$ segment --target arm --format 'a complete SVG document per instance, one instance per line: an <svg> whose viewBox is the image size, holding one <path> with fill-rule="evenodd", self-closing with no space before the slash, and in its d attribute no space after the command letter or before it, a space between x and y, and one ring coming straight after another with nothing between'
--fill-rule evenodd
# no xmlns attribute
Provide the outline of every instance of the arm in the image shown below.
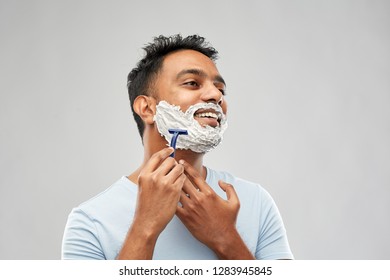
<svg viewBox="0 0 390 280"><path fill-rule="evenodd" d="M68 217L67 223L65 229L62 244L62 252L61 259L66 260L103 260L106 258L100 245L96 228L91 218L83 211L79 208L74 208Z"/></svg>
<svg viewBox="0 0 390 280"><path fill-rule="evenodd" d="M176 214L192 234L196 238L214 251L220 259L255 259L241 238L235 226L240 204L239 200L233 186L222 181L218 182L222 190L226 192L227 200L223 199L217 195L194 168L184 161L179 161L184 167L187 180L185 180L180 199L181 206L177 207Z"/></svg>
<svg viewBox="0 0 390 280"><path fill-rule="evenodd" d="M173 148L165 148L152 156L140 173L138 180L139 192L138 190L137 204L134 219L117 259L152 259L155 245L158 237L174 215L180 198L181 191L185 178L183 166L177 163L174 159L168 156L173 152Z"/></svg>
<svg viewBox="0 0 390 280"><path fill-rule="evenodd" d="M295 259L291 251L289 244L285 227L282 218L275 202L271 196L266 190L262 189L261 195L261 199L260 203L262 207L260 218L259 230L260 234L258 238L258 242L256 248L256 258L261 259Z"/></svg>

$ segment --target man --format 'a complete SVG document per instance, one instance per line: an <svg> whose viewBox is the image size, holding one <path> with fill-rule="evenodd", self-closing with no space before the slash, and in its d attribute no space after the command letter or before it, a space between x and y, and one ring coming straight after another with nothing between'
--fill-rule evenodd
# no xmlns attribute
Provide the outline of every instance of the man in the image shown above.
<svg viewBox="0 0 390 280"><path fill-rule="evenodd" d="M64 259L287 259L293 258L282 221L276 206L268 193L258 185L235 177L225 172L217 172L203 165L203 156L219 144L226 126L227 103L224 97L225 83L214 63L218 52L208 45L202 37L196 35L183 38L179 35L169 37L156 37L154 42L145 47L146 55L128 75L128 88L131 106L143 142L144 158L140 167L127 177L122 178L103 193L75 208L69 216L64 235L62 255ZM167 146L173 136L168 129L185 129L189 135L179 135L176 151Z"/></svg>

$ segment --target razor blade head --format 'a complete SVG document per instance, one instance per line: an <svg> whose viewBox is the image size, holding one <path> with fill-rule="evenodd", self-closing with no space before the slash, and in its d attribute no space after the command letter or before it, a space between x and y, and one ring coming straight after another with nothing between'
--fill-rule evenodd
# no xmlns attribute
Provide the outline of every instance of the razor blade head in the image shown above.
<svg viewBox="0 0 390 280"><path fill-rule="evenodd" d="M168 129L169 133L172 134L173 134L170 145L172 147L176 150L176 145L177 139L179 136L180 135L188 135L188 131L183 129ZM169 156L174 157L175 153L175 151Z"/></svg>
<svg viewBox="0 0 390 280"><path fill-rule="evenodd" d="M168 129L169 133L172 134L187 135L188 135L188 131L183 129Z"/></svg>

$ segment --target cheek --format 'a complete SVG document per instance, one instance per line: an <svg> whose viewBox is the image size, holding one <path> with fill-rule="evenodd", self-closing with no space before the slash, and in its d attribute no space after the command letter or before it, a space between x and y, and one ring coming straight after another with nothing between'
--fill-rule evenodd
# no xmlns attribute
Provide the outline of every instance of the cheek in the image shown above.
<svg viewBox="0 0 390 280"><path fill-rule="evenodd" d="M183 94L179 97L174 99L176 100L172 101L176 104L173 105L179 105L182 111L185 112L191 106L201 102L195 97L191 96L188 94Z"/></svg>
<svg viewBox="0 0 390 280"><path fill-rule="evenodd" d="M226 101L224 101L221 105L222 110L226 116L227 113L228 105Z"/></svg>

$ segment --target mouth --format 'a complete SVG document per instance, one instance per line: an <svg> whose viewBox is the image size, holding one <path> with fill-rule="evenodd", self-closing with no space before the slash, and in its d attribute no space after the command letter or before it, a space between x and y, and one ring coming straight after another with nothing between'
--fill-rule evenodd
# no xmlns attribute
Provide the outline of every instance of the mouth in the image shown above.
<svg viewBox="0 0 390 280"><path fill-rule="evenodd" d="M194 118L198 121L200 125L205 126L210 125L208 126L214 127L214 128L219 126L221 121L222 117L221 113L216 111L212 109L200 109L194 113Z"/></svg>

